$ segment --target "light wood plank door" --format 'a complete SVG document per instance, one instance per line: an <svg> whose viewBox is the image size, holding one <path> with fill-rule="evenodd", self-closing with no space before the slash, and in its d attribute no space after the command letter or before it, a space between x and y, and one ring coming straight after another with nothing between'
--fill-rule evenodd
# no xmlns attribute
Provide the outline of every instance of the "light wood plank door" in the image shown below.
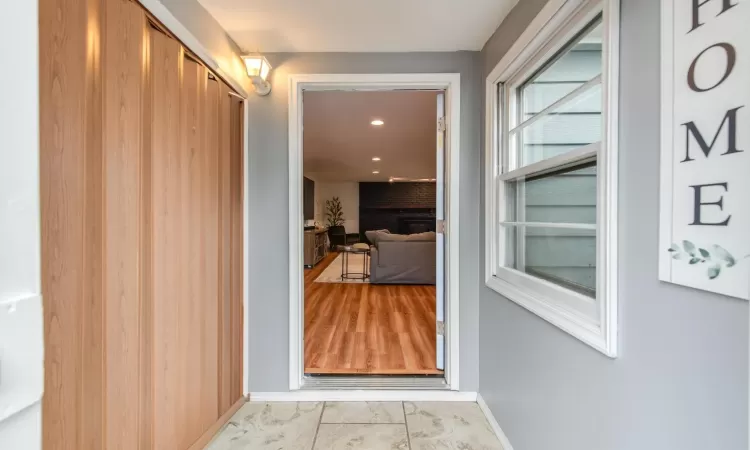
<svg viewBox="0 0 750 450"><path fill-rule="evenodd" d="M42 288L45 324L45 392L43 402L43 447L64 450L181 450L203 446L242 398L243 310L242 242L244 216L242 171L243 105L227 85L188 52L136 2L129 0L40 0L40 185L42 216Z"/></svg>

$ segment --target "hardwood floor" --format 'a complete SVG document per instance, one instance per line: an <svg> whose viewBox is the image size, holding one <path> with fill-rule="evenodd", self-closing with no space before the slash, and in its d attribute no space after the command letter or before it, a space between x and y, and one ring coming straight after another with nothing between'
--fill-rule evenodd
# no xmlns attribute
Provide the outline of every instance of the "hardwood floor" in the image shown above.
<svg viewBox="0 0 750 450"><path fill-rule="evenodd" d="M435 286L314 283L315 278L336 258L337 254L331 253L313 269L305 270L304 282L305 288L305 343L304 356L305 374L383 374L396 375L443 374L436 366Z"/></svg>

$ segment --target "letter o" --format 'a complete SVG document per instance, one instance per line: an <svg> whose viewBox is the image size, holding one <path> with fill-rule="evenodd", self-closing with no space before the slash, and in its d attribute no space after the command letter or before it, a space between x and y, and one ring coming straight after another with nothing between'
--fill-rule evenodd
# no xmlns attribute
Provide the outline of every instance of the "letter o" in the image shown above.
<svg viewBox="0 0 750 450"><path fill-rule="evenodd" d="M689 69L687 79L688 84L691 89L696 92L707 92L721 85L729 76L732 72L736 63L736 49L730 44L725 42L721 42L708 47L698 54L692 62ZM727 56L727 62L724 75L717 83L710 87L706 88L698 87L695 81L695 72L696 64L703 54L715 47L723 48Z"/></svg>

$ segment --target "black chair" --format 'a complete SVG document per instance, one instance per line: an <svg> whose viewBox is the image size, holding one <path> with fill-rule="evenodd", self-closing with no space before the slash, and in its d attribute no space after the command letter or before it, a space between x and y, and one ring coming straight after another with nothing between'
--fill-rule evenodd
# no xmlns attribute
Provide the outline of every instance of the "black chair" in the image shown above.
<svg viewBox="0 0 750 450"><path fill-rule="evenodd" d="M333 226L328 228L328 234L331 247L333 249L338 245L351 245L359 242L359 233L353 233L347 234L344 226Z"/></svg>

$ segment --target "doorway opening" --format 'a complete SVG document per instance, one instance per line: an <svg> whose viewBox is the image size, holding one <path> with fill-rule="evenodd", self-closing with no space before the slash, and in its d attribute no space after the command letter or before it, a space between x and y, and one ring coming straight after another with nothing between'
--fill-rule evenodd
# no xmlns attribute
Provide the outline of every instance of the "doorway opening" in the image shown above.
<svg viewBox="0 0 750 450"><path fill-rule="evenodd" d="M401 90L397 91L303 91L303 186L305 230L304 245L304 375L410 375L443 376L443 348L437 348L437 308L444 303L437 298L438 272L437 265L445 263L438 258L437 222L443 199L437 196L438 160L443 157L442 119L444 92L429 90Z"/></svg>
<svg viewBox="0 0 750 450"><path fill-rule="evenodd" d="M290 389L458 389L457 279L458 145L458 74L436 75L300 75L292 77L290 101L290 359Z"/></svg>

